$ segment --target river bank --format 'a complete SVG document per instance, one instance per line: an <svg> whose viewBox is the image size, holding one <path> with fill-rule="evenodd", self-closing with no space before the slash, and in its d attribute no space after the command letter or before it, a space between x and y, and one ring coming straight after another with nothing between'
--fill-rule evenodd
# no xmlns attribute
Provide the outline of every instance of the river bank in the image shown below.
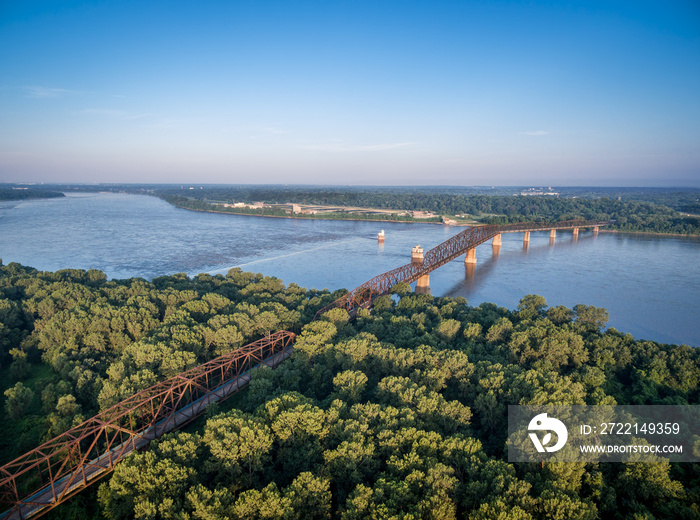
<svg viewBox="0 0 700 520"><path fill-rule="evenodd" d="M242 216L305 220L346 221L375 222L386 222L406 224L428 224L441 225L451 227L465 227L487 225L476 222L468 223L447 224L431 220L416 219L410 220L382 219L364 218L359 216L355 217L347 217L343 216L331 218L313 215L276 215L248 213L232 211L222 211L211 209L201 209L188 207L176 204L166 200L168 203L177 208L200 212L209 213L228 214ZM700 238L700 234L662 233L646 231L633 231L609 229L601 228L600 233L616 233L642 235L657 236Z"/></svg>
<svg viewBox="0 0 700 520"><path fill-rule="evenodd" d="M662 233L643 231L629 231L625 230L605 229L601 228L599 231L602 233L621 234L631 234L635 235L642 236L646 235L652 237L664 236L673 237L682 237L698 239L700 240L700 234L691 234L669 233Z"/></svg>
<svg viewBox="0 0 700 520"><path fill-rule="evenodd" d="M378 223L385 222L409 224L425 224L448 225L443 222L432 219L408 219L404 220L379 218L373 218L358 216L351 217L346 215L330 217L326 216L290 214L286 215L275 215L260 213L252 213L236 211L227 211L212 209L205 209L189 207L184 205L176 204L166 199L162 199L173 206L182 209L200 212L209 213L226 214L242 216L304 220L344 221L376 222ZM449 224L449 226L456 227L466 227L476 225L481 225L478 223L460 223L456 224ZM336 213L332 215L340 215Z"/></svg>

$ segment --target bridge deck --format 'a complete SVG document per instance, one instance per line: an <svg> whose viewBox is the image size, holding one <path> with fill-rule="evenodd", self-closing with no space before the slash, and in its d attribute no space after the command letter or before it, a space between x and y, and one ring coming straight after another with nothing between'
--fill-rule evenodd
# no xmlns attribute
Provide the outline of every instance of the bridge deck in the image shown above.
<svg viewBox="0 0 700 520"><path fill-rule="evenodd" d="M503 225L476 226L468 228L428 251L424 256L422 264L416 263L407 264L377 276L366 282L317 312L314 319L319 318L322 314L334 308L344 308L353 318L359 308L368 308L376 297L389 293L390 288L400 282L411 283L441 266L492 238L499 234L530 231L542 231L556 229L571 229L585 227L604 226L609 222L575 220L552 223L526 222Z"/></svg>

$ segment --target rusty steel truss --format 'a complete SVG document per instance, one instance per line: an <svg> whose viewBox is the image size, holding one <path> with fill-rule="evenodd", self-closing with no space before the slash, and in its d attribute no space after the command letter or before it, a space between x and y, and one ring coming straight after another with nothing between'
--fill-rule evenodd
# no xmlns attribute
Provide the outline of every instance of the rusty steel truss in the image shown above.
<svg viewBox="0 0 700 520"><path fill-rule="evenodd" d="M117 463L131 453L146 446L149 442L192 421L210 404L227 398L249 382L251 369L260 365L275 366L291 354L295 333L280 331L173 377L135 394L0 468L0 502L11 505L9 509L0 515L4 519L27 518L46 512L113 470Z"/></svg>
<svg viewBox="0 0 700 520"><path fill-rule="evenodd" d="M379 275L366 282L320 310L315 314L315 320L329 310L336 308L345 309L352 319L360 308L368 308L376 297L387 294L394 285L400 282L412 283L420 278L497 235L504 233L597 227L607 225L607 221L572 220L553 223L533 222L526 222L503 225L490 225L470 227L428 251L424 256L423 263L410 263Z"/></svg>

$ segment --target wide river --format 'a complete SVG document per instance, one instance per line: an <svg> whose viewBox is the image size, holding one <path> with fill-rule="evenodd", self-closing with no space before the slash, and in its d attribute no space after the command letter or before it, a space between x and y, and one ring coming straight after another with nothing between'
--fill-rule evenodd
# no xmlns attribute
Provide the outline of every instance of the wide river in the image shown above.
<svg viewBox="0 0 700 520"><path fill-rule="evenodd" d="M111 278L143 277L147 279L180 272L192 275L202 272L225 274L231 267L239 267L310 288L351 289L377 275L409 262L411 248L418 243L427 251L465 228L421 224L283 219L204 213L178 209L155 197L103 193L97 194L69 194L66 198L0 203L0 256L4 263L17 262L43 270L57 270L66 268L101 269ZM607 308L610 314L609 325L640 339L700 346L700 240L693 238L583 232L574 241L571 232L560 232L552 246L547 232L533 233L528 249L523 248L522 234L504 234L499 254L494 256L490 242L477 247L477 266L472 272L466 271L462 256L430 274L432 295L463 296L473 305L488 301L514 310L523 294L542 294L550 306L584 304ZM376 233L383 228L386 234L385 244L377 244Z"/></svg>

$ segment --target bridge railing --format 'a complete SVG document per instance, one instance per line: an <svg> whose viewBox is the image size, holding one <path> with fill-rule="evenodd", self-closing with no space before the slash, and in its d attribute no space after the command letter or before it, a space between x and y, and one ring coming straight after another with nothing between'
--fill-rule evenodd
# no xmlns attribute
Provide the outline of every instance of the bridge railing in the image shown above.
<svg viewBox="0 0 700 520"><path fill-rule="evenodd" d="M212 401L211 397L224 398L230 391L225 385L293 344L295 333L280 331L152 386L122 401L0 468L0 502L13 505L3 516L17 511L22 518L21 508L28 506L39 508L53 507L90 483L95 476L111 470L123 457L166 432L193 419ZM187 415L182 415L182 409L187 409Z"/></svg>

